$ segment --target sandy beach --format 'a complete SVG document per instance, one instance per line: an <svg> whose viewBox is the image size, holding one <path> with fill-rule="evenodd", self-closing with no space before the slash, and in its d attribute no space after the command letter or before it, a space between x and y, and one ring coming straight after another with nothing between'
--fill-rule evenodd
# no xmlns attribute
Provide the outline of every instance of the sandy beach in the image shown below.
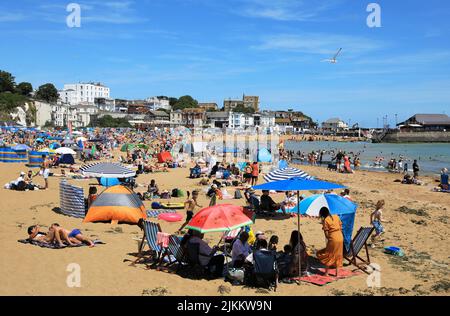
<svg viewBox="0 0 450 316"><path fill-rule="evenodd" d="M321 179L345 184L350 188L352 197L359 205L355 222L354 235L359 227L369 225L369 215L378 199L386 199L385 217L394 223L385 225L386 230L384 246L401 246L406 256L401 258L384 254L382 245L369 251L372 261L381 267L381 288L369 289L366 283L367 275L362 274L321 287L304 283L298 285L280 284L277 293L232 285L221 280L208 281L187 279L175 274L153 270L147 270L143 264L132 266L126 260L134 260L137 249L137 238L142 238L142 233L137 226L102 224L82 224L80 219L71 218L55 213L52 209L59 206L59 178L50 177L50 188L45 191L18 192L1 189L0 209L2 213L0 221L0 242L3 253L0 263L0 272L2 276L0 295L186 295L190 296L235 295L448 295L450 281L448 277L449 247L447 239L449 220L450 195L430 191L435 184L433 178L422 178L427 185L421 186L404 185L394 182L400 175L360 171L352 175L338 174L319 167L301 166L305 171ZM107 244L91 249L87 247L56 250L21 244L16 240L27 238L26 230L28 226L38 223L45 229L55 221L68 229L79 228L91 237L100 239ZM184 190L201 189L197 180L188 179L188 169L171 169L169 173L158 173L140 176L137 182L142 185L155 178L161 189L180 188ZM275 234L279 236L281 247L288 242L290 232L296 228L296 217L285 220L258 220L252 229L264 231L268 236ZM324 247L325 241L318 219L302 218L302 232L308 246L320 249ZM0 164L0 183L4 184L16 178L19 172L28 170L22 164ZM68 275L67 268L72 262L81 266L81 288L69 288L66 283ZM160 222L164 232L173 233L178 229L179 223ZM71 180L70 182L84 188L86 193L93 180ZM217 234L207 234L205 238L212 244L216 244L221 237ZM208 202L205 195L200 194L200 204L206 207ZM244 200L230 200L234 204L243 205ZM36 178L37 184L43 184L43 178ZM140 187L137 191L145 191L144 187ZM273 198L281 201L280 195ZM150 207L150 202L145 202L146 206Z"/></svg>

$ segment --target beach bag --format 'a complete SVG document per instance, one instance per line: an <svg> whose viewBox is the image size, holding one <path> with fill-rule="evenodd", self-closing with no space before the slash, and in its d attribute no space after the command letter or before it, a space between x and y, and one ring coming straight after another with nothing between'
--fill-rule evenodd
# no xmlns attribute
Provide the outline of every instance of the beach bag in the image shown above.
<svg viewBox="0 0 450 316"><path fill-rule="evenodd" d="M179 198L182 197L184 197L185 196L183 191L179 189L177 189L177 194Z"/></svg>
<svg viewBox="0 0 450 316"><path fill-rule="evenodd" d="M172 195L171 196L175 198L178 198L179 196L178 192L180 191L177 189L173 189L172 191Z"/></svg>
<svg viewBox="0 0 450 316"><path fill-rule="evenodd" d="M234 198L237 199L242 199L242 195L240 190L238 188L236 191L235 189Z"/></svg>
<svg viewBox="0 0 450 316"><path fill-rule="evenodd" d="M226 279L230 281L233 285L240 285L244 284L245 273L243 269L231 268L227 271L226 278Z"/></svg>
<svg viewBox="0 0 450 316"><path fill-rule="evenodd" d="M159 204L161 203L155 202L154 201L151 205L152 209L160 209L163 207Z"/></svg>
<svg viewBox="0 0 450 316"><path fill-rule="evenodd" d="M161 198L162 199L170 199L171 197L169 193L170 192L163 192L163 194L162 192L160 196Z"/></svg>

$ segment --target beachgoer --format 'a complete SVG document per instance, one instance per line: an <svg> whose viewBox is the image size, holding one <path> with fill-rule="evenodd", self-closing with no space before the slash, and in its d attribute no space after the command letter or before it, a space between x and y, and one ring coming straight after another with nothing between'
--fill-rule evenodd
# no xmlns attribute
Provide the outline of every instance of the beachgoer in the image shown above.
<svg viewBox="0 0 450 316"><path fill-rule="evenodd" d="M338 215L331 215L329 209L325 207L320 209L319 214L322 221L323 228L325 236L327 240L326 248L322 249L317 252L317 257L326 267L325 276L328 276L329 269L334 267L336 270L336 276L338 276L338 269L343 266L343 242L344 240L342 230L342 223Z"/></svg>
<svg viewBox="0 0 450 316"><path fill-rule="evenodd" d="M441 171L440 182L440 187L441 189L446 191L449 190L449 179L448 170L447 168L443 168Z"/></svg>
<svg viewBox="0 0 450 316"><path fill-rule="evenodd" d="M252 171L251 175L252 173L251 185L253 186L257 184L259 175L259 166L257 162L253 162L252 167L251 165Z"/></svg>
<svg viewBox="0 0 450 316"><path fill-rule="evenodd" d="M266 190L262 191L263 195L261 197L261 210L269 212L275 212L280 209L282 209L282 210L285 215L285 208L282 204L274 202L272 198L270 196L270 191Z"/></svg>
<svg viewBox="0 0 450 316"><path fill-rule="evenodd" d="M241 268L245 262L245 258L251 253L251 248L249 244L248 245L249 234L245 231L243 231L240 235L238 239L233 243L232 250L231 255L232 253L232 267L237 268Z"/></svg>
<svg viewBox="0 0 450 316"><path fill-rule="evenodd" d="M199 205L197 201L199 193L198 191L193 191L192 194L192 198L193 199L189 198L189 191L188 194L188 198L184 204L185 204L186 214L186 220L179 229L176 233L181 234L182 229L187 225L194 215L195 208L197 207L201 208L203 207Z"/></svg>
<svg viewBox="0 0 450 316"><path fill-rule="evenodd" d="M413 167L414 178L418 179L416 178L418 178L420 169L418 164L417 161L418 160L414 160Z"/></svg>
<svg viewBox="0 0 450 316"><path fill-rule="evenodd" d="M223 276L223 270L225 257L222 255L215 255L219 248L220 247L215 246L212 248L203 240L204 234L194 231L194 235L189 238L187 247L189 250L190 245L198 244L198 261L200 265L208 269L212 276L217 278Z"/></svg>
<svg viewBox="0 0 450 316"><path fill-rule="evenodd" d="M87 203L88 209L90 208L92 204L97 198L98 197L97 192L97 188L93 186L92 185L89 189L89 194L87 199Z"/></svg>
<svg viewBox="0 0 450 316"><path fill-rule="evenodd" d="M61 241L63 240L69 244L71 246L80 245L78 244L85 243L91 248L95 246L94 242L88 238L83 235L79 229L74 229L70 231L66 229L65 229L58 224L56 223L55 223L51 225L51 229L55 229L55 237L62 247L63 245Z"/></svg>
<svg viewBox="0 0 450 316"><path fill-rule="evenodd" d="M389 221L384 220L383 217L383 209L385 205L385 201L383 200L379 200L376 205L376 207L375 211L371 213L370 217L370 221L373 226L375 229L376 234L372 237L372 241L374 241L382 235L385 231L383 226L382 223L389 223Z"/></svg>
<svg viewBox="0 0 450 316"><path fill-rule="evenodd" d="M268 248L268 249L272 251L277 251L277 246L279 242L279 240L278 236L274 235L272 236L271 237L269 241Z"/></svg>
<svg viewBox="0 0 450 316"><path fill-rule="evenodd" d="M302 234L295 230L291 234L289 245L292 250L291 252L292 260L291 264L289 268L289 274L293 276L299 276L299 259L301 266L301 275L305 275L307 271L308 263L308 256L306 252L306 245L303 239Z"/></svg>

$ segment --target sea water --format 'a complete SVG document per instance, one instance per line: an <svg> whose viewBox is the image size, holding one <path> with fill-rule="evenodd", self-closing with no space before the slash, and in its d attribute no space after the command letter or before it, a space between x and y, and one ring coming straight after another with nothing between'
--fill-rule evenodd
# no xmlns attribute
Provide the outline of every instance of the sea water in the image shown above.
<svg viewBox="0 0 450 316"><path fill-rule="evenodd" d="M404 144L382 143L354 142L328 142L324 141L304 142L286 141L285 145L285 149L294 151L294 158L299 150L307 156L309 152L322 150L327 151L333 150L336 152L340 149L346 152L353 160L354 154L359 154L361 162L361 169L382 171L386 171L387 164L391 158L395 158L398 162L400 156L407 160L409 170L412 170L413 160L417 159L422 174L434 175L438 175L444 167L450 170L450 144L440 143L416 143ZM384 157L384 160L380 166L376 166L374 162L376 157ZM332 157L328 154L323 156L323 161L330 161Z"/></svg>

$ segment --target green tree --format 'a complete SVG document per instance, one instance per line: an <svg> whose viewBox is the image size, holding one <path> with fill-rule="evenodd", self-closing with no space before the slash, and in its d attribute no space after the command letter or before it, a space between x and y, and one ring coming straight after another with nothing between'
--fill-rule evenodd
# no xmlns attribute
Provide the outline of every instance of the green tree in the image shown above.
<svg viewBox="0 0 450 316"><path fill-rule="evenodd" d="M15 90L15 86L16 84L15 82L15 78L11 73L4 71L0 70L0 93L3 92L12 92L12 94Z"/></svg>
<svg viewBox="0 0 450 316"><path fill-rule="evenodd" d="M0 93L0 111L4 112L9 113L15 109L20 106L23 106L28 99L25 97L21 95L15 94L13 94L9 92L2 92L4 93Z"/></svg>
<svg viewBox="0 0 450 316"><path fill-rule="evenodd" d="M242 105L237 105L233 110L233 112L238 113L252 114L256 112L255 111L254 108L248 107L246 107Z"/></svg>
<svg viewBox="0 0 450 316"><path fill-rule="evenodd" d="M91 127L102 127L107 128L126 127L131 127L131 124L124 118L114 118L110 115L105 115L97 120L94 124L94 122L91 123Z"/></svg>
<svg viewBox="0 0 450 316"><path fill-rule="evenodd" d="M198 106L198 101L192 98L191 96L187 95L179 98L175 105L173 107L174 110L181 110L187 108L197 108Z"/></svg>
<svg viewBox="0 0 450 316"><path fill-rule="evenodd" d="M30 96L31 92L33 91L33 87L32 87L31 83L26 82L22 82L18 84L15 90L16 92L17 93L24 96Z"/></svg>
<svg viewBox="0 0 450 316"><path fill-rule="evenodd" d="M44 123L44 128L54 128L55 126L54 121L49 120L51 121L46 121L45 125Z"/></svg>
<svg viewBox="0 0 450 316"><path fill-rule="evenodd" d="M53 103L57 101L59 96L58 91L53 84L49 83L41 86L38 89L36 96L37 99L45 101L49 103Z"/></svg>
<svg viewBox="0 0 450 316"><path fill-rule="evenodd" d="M178 99L173 97L170 97L169 99L169 103L171 107L174 107L175 105L178 101Z"/></svg>

